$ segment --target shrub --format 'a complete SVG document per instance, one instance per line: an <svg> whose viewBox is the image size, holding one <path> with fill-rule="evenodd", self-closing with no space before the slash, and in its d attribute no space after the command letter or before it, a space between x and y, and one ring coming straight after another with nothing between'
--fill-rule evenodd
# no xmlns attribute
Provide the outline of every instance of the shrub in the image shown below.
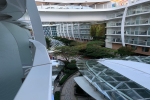
<svg viewBox="0 0 150 100"><path fill-rule="evenodd" d="M125 56L129 56L135 53L133 53L134 50L132 48L128 47L120 47L117 52L121 57Z"/></svg>
<svg viewBox="0 0 150 100"><path fill-rule="evenodd" d="M67 66L67 68L71 70L75 70L77 67L76 68L76 63L69 63Z"/></svg>
<svg viewBox="0 0 150 100"><path fill-rule="evenodd" d="M102 47L95 45L93 46L88 46L86 50L86 56L88 56L94 58L106 58L115 57L115 50L114 50L107 48Z"/></svg>
<svg viewBox="0 0 150 100"><path fill-rule="evenodd" d="M94 46L92 45L102 46L102 48L105 44L105 42L101 41L91 41L87 43L87 46L92 46L90 45Z"/></svg>
<svg viewBox="0 0 150 100"><path fill-rule="evenodd" d="M67 79L70 75L68 74L66 74L61 80L59 83L59 85L63 85Z"/></svg>
<svg viewBox="0 0 150 100"><path fill-rule="evenodd" d="M76 63L76 60L71 60L71 63Z"/></svg>
<svg viewBox="0 0 150 100"><path fill-rule="evenodd" d="M54 99L56 100L60 100L60 91L56 91L54 95Z"/></svg>

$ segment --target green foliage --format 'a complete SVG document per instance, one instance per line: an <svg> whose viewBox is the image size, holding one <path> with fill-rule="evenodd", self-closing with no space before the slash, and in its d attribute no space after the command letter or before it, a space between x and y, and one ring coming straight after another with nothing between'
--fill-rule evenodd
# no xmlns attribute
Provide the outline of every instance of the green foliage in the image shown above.
<svg viewBox="0 0 150 100"><path fill-rule="evenodd" d="M66 38L56 37L55 38L55 39L61 41L62 42L67 46L74 46L74 44L77 43L73 40L70 40Z"/></svg>
<svg viewBox="0 0 150 100"><path fill-rule="evenodd" d="M81 54L85 53L87 45L86 43L82 44L81 44L75 47L78 49L79 53L80 54Z"/></svg>
<svg viewBox="0 0 150 100"><path fill-rule="evenodd" d="M59 85L63 85L67 80L69 77L70 76L76 72L78 70L71 70L60 80Z"/></svg>
<svg viewBox="0 0 150 100"><path fill-rule="evenodd" d="M102 41L91 41L87 43L87 46L94 46L92 45L102 46L102 47L106 44Z"/></svg>
<svg viewBox="0 0 150 100"><path fill-rule="evenodd" d="M67 66L68 69L73 70L77 69L76 64L77 63L69 63Z"/></svg>
<svg viewBox="0 0 150 100"><path fill-rule="evenodd" d="M46 45L48 50L51 46L51 40L47 37L45 37Z"/></svg>
<svg viewBox="0 0 150 100"><path fill-rule="evenodd" d="M65 64L68 64L64 66L66 67L63 68L63 71L66 75L60 80L59 85L63 85L65 83L69 76L71 76L73 74L78 71L78 70L76 66L76 61L75 60L71 60L71 62Z"/></svg>
<svg viewBox="0 0 150 100"><path fill-rule="evenodd" d="M69 58L70 60L72 57L72 59L77 56L78 52L78 48L77 48L73 46L71 47L67 46L63 46L61 47L57 47L55 52L53 52L57 55L58 55L62 56L65 60L69 62Z"/></svg>
<svg viewBox="0 0 150 100"><path fill-rule="evenodd" d="M93 38L95 40L103 39L104 40L105 39L106 29L105 30L106 24L104 23L102 24L100 24L92 25L90 30L90 34Z"/></svg>
<svg viewBox="0 0 150 100"><path fill-rule="evenodd" d="M59 85L63 85L65 83L69 76L69 74L66 74L61 80L59 83Z"/></svg>
<svg viewBox="0 0 150 100"><path fill-rule="evenodd" d="M114 50L107 48L102 47L95 45L91 46L87 46L86 52L86 56L88 56L94 58L106 58L115 57L115 50Z"/></svg>
<svg viewBox="0 0 150 100"><path fill-rule="evenodd" d="M60 93L61 95L60 91L56 91L54 95L54 99L56 100L60 100L60 95L61 97Z"/></svg>
<svg viewBox="0 0 150 100"><path fill-rule="evenodd" d="M132 55L134 50L132 48L126 47L120 47L117 52L121 57L126 56L131 56Z"/></svg>

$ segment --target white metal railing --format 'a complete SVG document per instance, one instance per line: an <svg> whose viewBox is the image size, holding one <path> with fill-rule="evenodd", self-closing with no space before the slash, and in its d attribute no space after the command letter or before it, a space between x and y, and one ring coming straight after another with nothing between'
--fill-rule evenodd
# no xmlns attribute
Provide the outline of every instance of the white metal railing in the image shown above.
<svg viewBox="0 0 150 100"><path fill-rule="evenodd" d="M137 14L150 12L150 6L144 6L140 8L136 8L130 9L128 10L127 15L130 15Z"/></svg>
<svg viewBox="0 0 150 100"><path fill-rule="evenodd" d="M123 16L123 15L122 11L121 13L117 13L109 15L108 18L109 19L114 18L118 18Z"/></svg>
<svg viewBox="0 0 150 100"><path fill-rule="evenodd" d="M120 35L121 34L121 30L116 30L118 31L107 31L107 34L109 34L112 35L110 34L115 35L113 34L117 35Z"/></svg>
<svg viewBox="0 0 150 100"><path fill-rule="evenodd" d="M31 49L33 56L33 64L31 70L27 76L16 96L14 99L15 100L43 100L41 99L48 100L52 100L52 64L51 64L49 56L47 50L45 46L39 42L34 40L29 40L31 48Z"/></svg>
<svg viewBox="0 0 150 100"><path fill-rule="evenodd" d="M125 30L124 34L125 32L125 35L145 35L149 36L150 35L150 31L149 30L137 31L139 30L133 31Z"/></svg>
<svg viewBox="0 0 150 100"><path fill-rule="evenodd" d="M117 22L115 23L114 21L113 23L109 23L108 22L107 27L112 26L121 26L121 22Z"/></svg>
<svg viewBox="0 0 150 100"><path fill-rule="evenodd" d="M139 41L135 40L126 39L125 42L125 43L129 44L138 45L146 46L150 46L150 41L140 40Z"/></svg>
<svg viewBox="0 0 150 100"><path fill-rule="evenodd" d="M42 6L37 6L38 9L94 9L92 8L87 5L87 6L73 5L67 5L63 6L55 5L40 5Z"/></svg>
<svg viewBox="0 0 150 100"><path fill-rule="evenodd" d="M119 38L114 38L112 39L110 38L105 40L108 42L119 43L121 43L123 41Z"/></svg>
<svg viewBox="0 0 150 100"><path fill-rule="evenodd" d="M141 19L139 20L134 20L136 21L130 20L132 21L128 20L124 23L126 24L124 25L135 25L146 24L150 24L150 19Z"/></svg>
<svg viewBox="0 0 150 100"><path fill-rule="evenodd" d="M131 3L135 3L143 0L131 0Z"/></svg>

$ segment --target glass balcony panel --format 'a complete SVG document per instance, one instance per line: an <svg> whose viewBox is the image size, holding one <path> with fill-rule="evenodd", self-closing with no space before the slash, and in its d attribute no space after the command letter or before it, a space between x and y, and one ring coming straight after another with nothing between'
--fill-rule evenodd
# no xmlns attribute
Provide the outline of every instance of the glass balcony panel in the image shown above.
<svg viewBox="0 0 150 100"><path fill-rule="evenodd" d="M140 30L139 35L147 35L147 31L141 31Z"/></svg>
<svg viewBox="0 0 150 100"><path fill-rule="evenodd" d="M146 41L138 41L138 44L141 45L146 45Z"/></svg>
<svg viewBox="0 0 150 100"><path fill-rule="evenodd" d="M150 42L147 42L147 46L150 46Z"/></svg>
<svg viewBox="0 0 150 100"><path fill-rule="evenodd" d="M140 20L140 23L137 24L148 24L149 20L147 19L144 19Z"/></svg>

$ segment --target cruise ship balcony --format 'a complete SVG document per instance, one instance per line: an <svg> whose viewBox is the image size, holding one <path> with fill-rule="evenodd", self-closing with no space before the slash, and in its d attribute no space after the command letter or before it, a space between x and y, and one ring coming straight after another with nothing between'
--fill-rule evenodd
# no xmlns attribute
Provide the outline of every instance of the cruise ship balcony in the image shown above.
<svg viewBox="0 0 150 100"><path fill-rule="evenodd" d="M28 71L29 73L26 78L16 96L14 99L15 100L43 100L41 99L50 100L54 100L50 97L52 97L52 64L51 64L49 56L47 51L44 45L43 46L40 42L33 40L29 40L30 42L30 46L29 46L31 50L32 56L33 54L32 60L33 58L33 63L31 67L30 67Z"/></svg>
<svg viewBox="0 0 150 100"><path fill-rule="evenodd" d="M128 13L127 11L127 16L138 15L139 14L143 14L150 13L150 8L149 4L147 4L145 5L139 6L135 8L129 8Z"/></svg>
<svg viewBox="0 0 150 100"><path fill-rule="evenodd" d="M143 41L145 40L141 41L133 40L128 39L124 41L126 42L124 43L129 44L139 46L141 46L150 47L150 41Z"/></svg>
<svg viewBox="0 0 150 100"><path fill-rule="evenodd" d="M150 36L150 30L146 30L140 31L136 30L138 31L131 31L125 30L125 35L138 36L136 35L141 36L147 36L145 37Z"/></svg>

